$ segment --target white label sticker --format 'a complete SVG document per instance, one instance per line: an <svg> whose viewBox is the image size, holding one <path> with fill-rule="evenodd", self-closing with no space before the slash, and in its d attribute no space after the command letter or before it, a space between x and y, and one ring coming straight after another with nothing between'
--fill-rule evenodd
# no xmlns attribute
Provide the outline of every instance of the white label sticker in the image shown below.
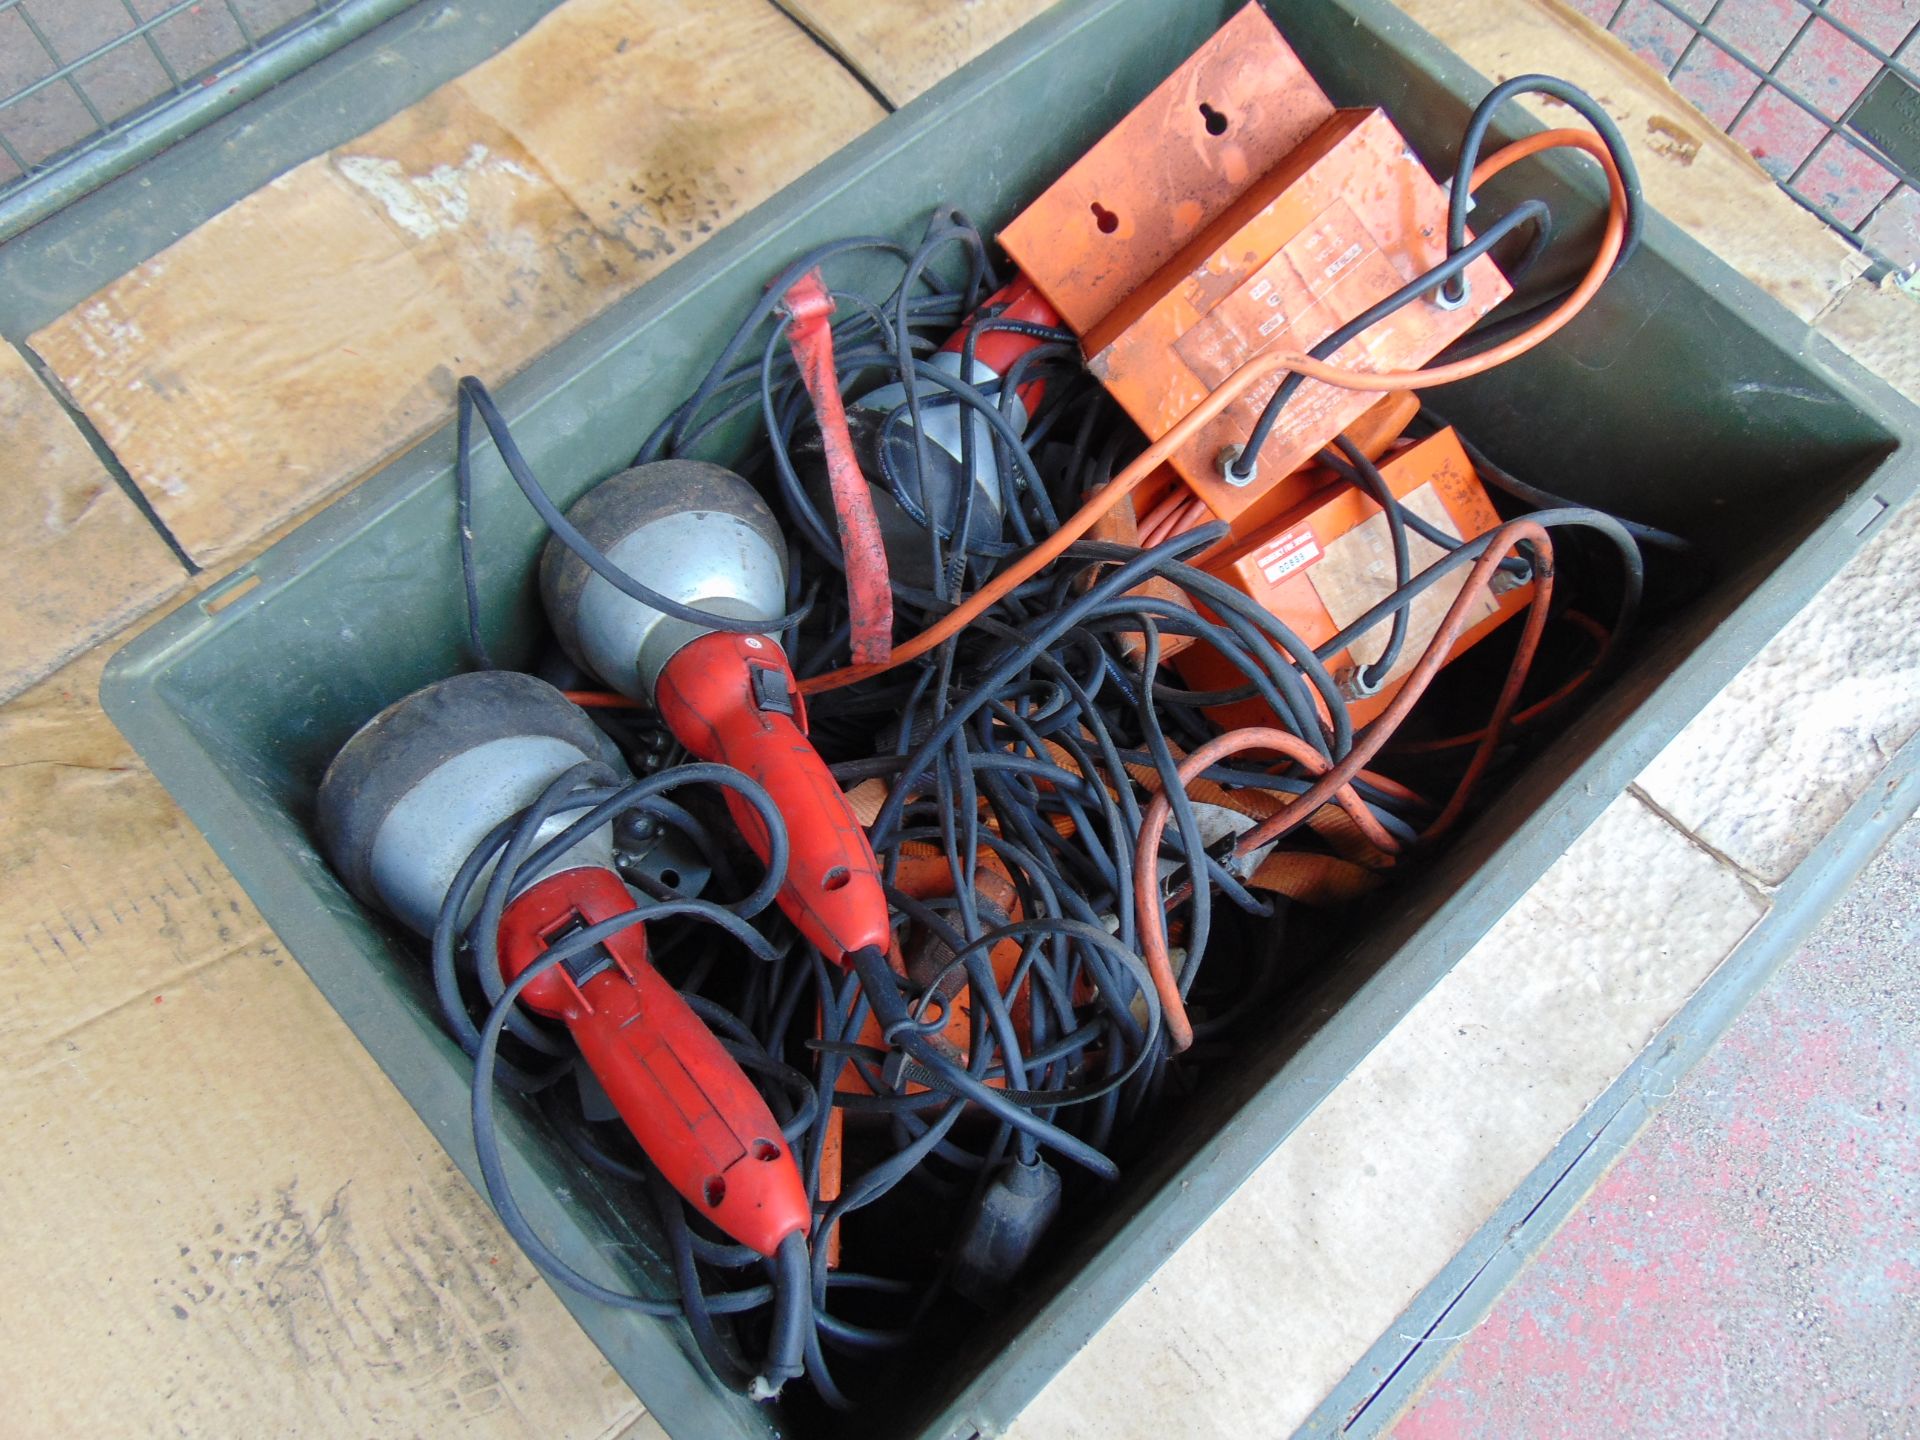
<svg viewBox="0 0 1920 1440"><path fill-rule="evenodd" d="M1254 561L1270 585L1314 562L1321 554L1311 529L1303 527L1278 538L1256 553Z"/></svg>

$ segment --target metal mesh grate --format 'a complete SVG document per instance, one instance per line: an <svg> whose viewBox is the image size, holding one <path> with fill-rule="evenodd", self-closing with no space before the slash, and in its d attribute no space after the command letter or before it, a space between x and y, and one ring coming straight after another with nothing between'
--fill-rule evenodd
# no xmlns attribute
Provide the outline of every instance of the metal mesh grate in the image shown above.
<svg viewBox="0 0 1920 1440"><path fill-rule="evenodd" d="M406 7L413 0L0 0L0 238L15 232Z"/></svg>
<svg viewBox="0 0 1920 1440"><path fill-rule="evenodd" d="M1577 7L1663 70L1684 96L1747 147L1797 201L1860 246L1880 269L1912 278L1920 271L1920 46L1920 0L1572 0Z"/></svg>

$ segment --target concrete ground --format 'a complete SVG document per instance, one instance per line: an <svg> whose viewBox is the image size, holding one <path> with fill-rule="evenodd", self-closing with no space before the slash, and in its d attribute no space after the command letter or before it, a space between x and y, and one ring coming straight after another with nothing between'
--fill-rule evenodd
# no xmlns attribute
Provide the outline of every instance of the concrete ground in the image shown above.
<svg viewBox="0 0 1920 1440"><path fill-rule="evenodd" d="M1913 159L1905 157L1906 175L1848 128L1830 134L1827 121L1842 121L1882 67L1872 50L1891 57L1912 73L1920 66L1920 0L1571 0L1572 4L1670 77L1679 93L1748 148L1765 168L1797 195L1820 206L1835 223L1854 232L1894 268L1911 275L1920 263L1920 191L1913 182Z"/></svg>
<svg viewBox="0 0 1920 1440"><path fill-rule="evenodd" d="M1393 1430L1396 1440L1587 1440L1603 1436L1875 1439L1920 1436L1920 989L1912 972L1920 950L1920 819L1901 829L1803 949L1788 961L1450 1358Z"/></svg>

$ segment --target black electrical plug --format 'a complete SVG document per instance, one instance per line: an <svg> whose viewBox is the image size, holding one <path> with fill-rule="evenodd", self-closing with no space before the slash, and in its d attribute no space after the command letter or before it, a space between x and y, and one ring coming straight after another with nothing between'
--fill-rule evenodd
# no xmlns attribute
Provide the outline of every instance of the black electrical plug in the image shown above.
<svg viewBox="0 0 1920 1440"><path fill-rule="evenodd" d="M1045 1160L1037 1157L1028 1163L1010 1159L987 1184L966 1223L950 1276L955 1291L984 1307L993 1307L1031 1258L1059 1210L1061 1198L1061 1177Z"/></svg>

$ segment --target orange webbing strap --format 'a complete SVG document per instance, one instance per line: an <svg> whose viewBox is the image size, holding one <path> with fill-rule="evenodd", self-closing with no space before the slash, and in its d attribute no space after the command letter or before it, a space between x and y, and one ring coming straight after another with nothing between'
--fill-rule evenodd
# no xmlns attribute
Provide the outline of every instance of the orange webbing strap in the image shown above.
<svg viewBox="0 0 1920 1440"><path fill-rule="evenodd" d="M1383 883L1383 877L1367 867L1335 856L1301 851L1276 850L1260 864L1246 882L1251 887L1281 894L1301 903L1318 906L1330 906L1350 901L1375 889Z"/></svg>
<svg viewBox="0 0 1920 1440"><path fill-rule="evenodd" d="M808 271L789 287L782 302L790 317L788 339L804 385L812 401L818 421L843 558L849 608L851 658L855 665L888 665L892 657L893 607L888 558L872 495L855 454L840 392L830 324L835 305L818 268Z"/></svg>

